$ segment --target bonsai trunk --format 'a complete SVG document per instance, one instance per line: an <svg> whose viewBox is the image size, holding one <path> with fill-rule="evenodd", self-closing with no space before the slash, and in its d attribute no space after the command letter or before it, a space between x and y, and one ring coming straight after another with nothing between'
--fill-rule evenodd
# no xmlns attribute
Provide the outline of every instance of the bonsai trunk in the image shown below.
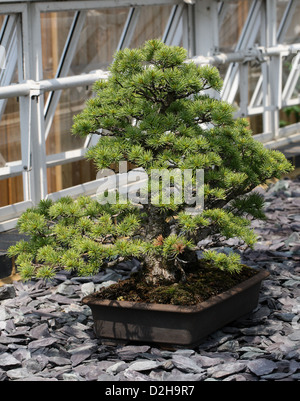
<svg viewBox="0 0 300 401"><path fill-rule="evenodd" d="M185 272L194 264L197 263L197 257L195 252L190 250L185 249L184 252L173 258L166 258L160 255L145 255L142 263L143 269L143 273L145 281L150 284L155 284L167 281L171 283L182 282L186 282L186 276ZM147 215L146 225L145 223L139 232L142 237L150 242L157 241L157 245L160 245L160 241L167 237L174 232L176 234L176 224L174 220L174 226L172 223L163 212L158 211L158 209L150 204L144 206L144 210Z"/></svg>
<svg viewBox="0 0 300 401"><path fill-rule="evenodd" d="M186 251L182 254L172 259L167 259L161 256L155 256L153 255L145 257L143 263L143 274L146 282L150 284L158 284L167 281L171 283L184 282L186 281L186 272L194 265L198 262L197 256L195 252L191 251Z"/></svg>

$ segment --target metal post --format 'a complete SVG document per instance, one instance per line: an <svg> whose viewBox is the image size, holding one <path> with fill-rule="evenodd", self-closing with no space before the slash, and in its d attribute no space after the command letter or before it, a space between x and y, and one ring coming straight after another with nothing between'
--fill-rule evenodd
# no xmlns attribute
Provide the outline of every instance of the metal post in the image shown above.
<svg viewBox="0 0 300 401"><path fill-rule="evenodd" d="M282 65L280 56L270 57L266 62L262 64L263 86L263 108L264 106L263 118L264 132L273 134L274 138L278 136L279 128L279 107L278 91L281 91L281 71ZM266 47L276 46L277 42L277 34L276 30L277 20L277 0L264 0L261 11L262 13L261 40L261 44Z"/></svg>
<svg viewBox="0 0 300 401"><path fill-rule="evenodd" d="M246 117L248 114L248 103L249 85L249 63L247 62L243 62L245 63L240 63L239 69L240 87L240 114L239 112L240 117Z"/></svg>
<svg viewBox="0 0 300 401"><path fill-rule="evenodd" d="M195 48L196 54L201 55L210 56L219 51L219 43L218 20L218 5L217 1L205 0L197 0L195 4Z"/></svg>
<svg viewBox="0 0 300 401"><path fill-rule="evenodd" d="M45 137L44 114L44 102L37 84L36 88L31 89L29 95L25 101L28 103L24 107L21 117L27 112L28 119L20 122L25 127L29 129L26 134L25 130L22 131L23 141L25 135L28 142L31 142L31 157L28 158L32 166L27 166L29 173L29 182L30 196L34 204L37 204L40 200L45 198L47 194L47 179L46 158ZM41 80L43 75L42 62L41 32L40 17L40 12L35 4L27 4L27 10L23 15L22 22L23 36L22 34L24 73L24 79L31 79L37 82Z"/></svg>

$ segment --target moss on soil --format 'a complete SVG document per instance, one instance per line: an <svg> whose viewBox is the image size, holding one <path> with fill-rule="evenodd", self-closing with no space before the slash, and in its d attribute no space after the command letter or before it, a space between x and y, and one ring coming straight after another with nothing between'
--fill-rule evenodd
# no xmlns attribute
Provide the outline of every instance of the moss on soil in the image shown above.
<svg viewBox="0 0 300 401"><path fill-rule="evenodd" d="M257 274L257 270L251 268L244 265L239 273L231 273L213 267L200 261L198 268L187 273L187 281L184 283L179 283L161 282L160 284L150 285L146 283L141 272L133 274L130 278L119 282L101 290L93 295L100 299L151 303L181 305L194 305L204 301L211 297L226 291Z"/></svg>

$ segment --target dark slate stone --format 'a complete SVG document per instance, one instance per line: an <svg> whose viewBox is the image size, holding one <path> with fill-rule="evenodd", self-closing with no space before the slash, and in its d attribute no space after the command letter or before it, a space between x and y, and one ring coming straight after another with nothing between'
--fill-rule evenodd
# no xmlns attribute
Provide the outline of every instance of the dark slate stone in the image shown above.
<svg viewBox="0 0 300 401"><path fill-rule="evenodd" d="M0 368L0 381L4 381L7 377L6 372Z"/></svg>
<svg viewBox="0 0 300 401"><path fill-rule="evenodd" d="M161 366L162 366L162 362L160 362L152 360L139 360L131 363L128 368L129 370L140 371L149 371L153 369L155 369Z"/></svg>
<svg viewBox="0 0 300 401"><path fill-rule="evenodd" d="M56 357L49 357L49 359L48 359L51 364L55 366L61 366L70 365L71 363L70 359L58 356Z"/></svg>
<svg viewBox="0 0 300 401"><path fill-rule="evenodd" d="M220 379L243 371L247 368L245 363L236 361L237 362L230 362L215 366L208 369L208 374L212 376L212 377L216 379Z"/></svg>
<svg viewBox="0 0 300 401"><path fill-rule="evenodd" d="M32 338L36 339L40 339L44 337L49 337L50 335L47 323L42 323L29 331L29 336Z"/></svg>
<svg viewBox="0 0 300 401"><path fill-rule="evenodd" d="M51 296L46 299L55 302L57 302L59 304L66 305L74 303L74 299L64 296L57 294L52 294Z"/></svg>
<svg viewBox="0 0 300 401"><path fill-rule="evenodd" d="M16 297L16 292L14 287L11 283L10 285L5 285L1 287L0 288L0 301L7 299L10 299Z"/></svg>
<svg viewBox="0 0 300 401"><path fill-rule="evenodd" d="M276 363L271 360L260 358L262 359L258 359L248 362L248 366L249 370L257 376L260 376L267 375L273 372L277 367Z"/></svg>
<svg viewBox="0 0 300 401"><path fill-rule="evenodd" d="M28 349L36 349L44 347L47 347L52 345L57 342L57 339L51 337L47 337L45 338L40 339L33 341L31 341L28 346Z"/></svg>
<svg viewBox="0 0 300 401"><path fill-rule="evenodd" d="M21 365L20 361L18 360L8 352L4 352L3 354L0 354L0 368L10 368Z"/></svg>
<svg viewBox="0 0 300 401"><path fill-rule="evenodd" d="M172 363L173 363L175 367L182 371L189 373L202 373L203 371L203 369L193 360L187 357L178 355L174 355L172 359Z"/></svg>
<svg viewBox="0 0 300 401"><path fill-rule="evenodd" d="M150 346L144 345L136 345L138 346L133 345L129 345L127 346L122 347L118 349L117 348L117 353L121 360L128 361L135 359L140 353L144 353L148 351L150 348Z"/></svg>
<svg viewBox="0 0 300 401"><path fill-rule="evenodd" d="M211 357L199 355L198 355L193 358L194 359L198 362L196 363L203 368L208 368L217 365L221 364L223 360L221 358L215 357Z"/></svg>
<svg viewBox="0 0 300 401"><path fill-rule="evenodd" d="M2 335L0 337L0 344L4 344L5 345L17 343L20 344L25 343L27 340L24 338L11 337Z"/></svg>

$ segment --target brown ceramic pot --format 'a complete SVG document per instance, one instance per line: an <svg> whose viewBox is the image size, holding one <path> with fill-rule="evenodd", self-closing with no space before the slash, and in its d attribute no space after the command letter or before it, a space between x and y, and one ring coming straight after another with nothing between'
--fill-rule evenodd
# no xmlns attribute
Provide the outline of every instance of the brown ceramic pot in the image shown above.
<svg viewBox="0 0 300 401"><path fill-rule="evenodd" d="M124 301L100 300L92 294L81 300L91 308L94 321L94 327L95 333L99 338L126 341L136 341L146 343L156 343L191 347L199 344L203 338L231 322L252 311L257 306L261 282L270 274L265 271L259 271L256 275L229 290L222 293L194 306L182 306L172 305L139 303Z"/></svg>

